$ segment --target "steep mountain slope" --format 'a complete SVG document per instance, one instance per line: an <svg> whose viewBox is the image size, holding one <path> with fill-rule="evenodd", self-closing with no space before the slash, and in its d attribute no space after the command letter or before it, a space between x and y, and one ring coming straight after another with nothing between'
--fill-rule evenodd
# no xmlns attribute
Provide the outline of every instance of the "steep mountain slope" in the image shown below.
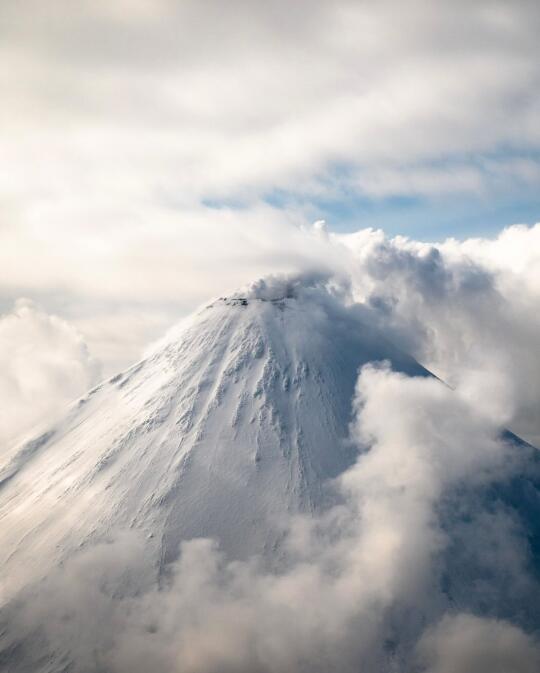
<svg viewBox="0 0 540 673"><path fill-rule="evenodd" d="M230 558L243 558L255 552L274 553L280 541L280 519L286 515L318 509L325 503L324 483L349 466L355 457L344 440L347 434L353 390L359 366L369 361L388 359L395 369L416 375L428 372L360 322L355 314L319 285L260 283L244 295L218 299L181 325L148 358L91 391L71 407L67 416L39 437L19 447L0 473L0 561L10 584L2 587L5 599L31 577L38 578L86 543L104 538L115 529L138 528L147 536L149 561L164 564L177 557L181 540L201 536L215 537Z"/></svg>

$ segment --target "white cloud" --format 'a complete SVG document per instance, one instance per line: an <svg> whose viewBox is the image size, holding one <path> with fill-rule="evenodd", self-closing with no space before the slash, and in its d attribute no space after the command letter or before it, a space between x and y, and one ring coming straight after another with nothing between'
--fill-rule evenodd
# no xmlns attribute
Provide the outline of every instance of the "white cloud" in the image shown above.
<svg viewBox="0 0 540 673"><path fill-rule="evenodd" d="M44 228L39 221L47 218L47 212L37 214L35 221L24 225L0 228L0 261L4 271L3 288L6 292L21 288L82 296L86 300L119 300L123 302L203 302L212 294L232 289L266 272L294 269L313 258L318 265L324 253L316 238L296 227L306 222L300 213L286 214L263 204L245 210L219 209L199 209L179 214L154 210L148 218L135 215L133 221L119 218L112 227L102 211L89 209L77 228L71 227L74 215L69 208L57 214L54 225Z"/></svg>
<svg viewBox="0 0 540 673"><path fill-rule="evenodd" d="M453 616L448 616L424 635L419 644L420 655L426 667L426 673L508 673L534 673L540 669L540 647L538 642L513 625L503 621L479 618L469 614L460 614Z"/></svg>
<svg viewBox="0 0 540 673"><path fill-rule="evenodd" d="M458 196L471 195L489 199L494 194L528 185L534 188L540 181L540 166L536 161L528 159L499 159L497 160L478 160L471 162L457 160L444 162L440 165L434 164L401 164L390 160L386 166L382 163L363 172L359 171L352 177L350 186L370 197L381 198L391 196L424 196L433 197L449 195Z"/></svg>
<svg viewBox="0 0 540 673"><path fill-rule="evenodd" d="M22 433L28 433L38 422L47 422L65 406L95 383L99 373L97 362L91 357L81 334L70 324L56 316L47 314L28 300L20 299L16 303L12 312L0 316L0 397L1 403L0 426L0 445L3 451Z"/></svg>
<svg viewBox="0 0 540 673"><path fill-rule="evenodd" d="M111 226L101 211L86 213L84 222L73 228L74 214L68 209L61 216L57 212L54 226L41 227L41 216L31 223L0 227L0 264L3 274L0 291L8 301L21 294L31 297L51 312L62 314L84 334L90 349L104 364L105 372L111 373L137 359L149 342L160 337L166 329L209 298L227 293L264 274L324 267L338 267L339 250L330 248L323 234L305 226L306 218L299 213L285 213L262 204L244 210L220 209L197 209L180 215L153 209L149 217L134 216L133 223L120 218Z"/></svg>
<svg viewBox="0 0 540 673"><path fill-rule="evenodd" d="M365 194L371 196L480 194L487 199L494 193L538 183L538 123L540 63L537 38L540 16L536 3L475 2L304 2L220 2L123 0L110 7L105 3L60 1L53 6L33 0L25 5L3 2L0 74L4 92L0 114L0 201L4 214L0 230L1 298L7 303L22 295L35 299L48 311L62 314L86 334L90 348L104 358L106 371L123 366L164 329L204 300L266 273L304 269L339 253L303 235L292 225L305 224L313 214L305 203L314 197ZM278 188L292 193L292 204L282 209L260 204ZM115 331L127 333L136 326L124 354ZM531 262L526 275L539 281ZM229 207L207 207L221 200Z"/></svg>
<svg viewBox="0 0 540 673"><path fill-rule="evenodd" d="M387 239L382 232L365 231L340 238L352 251L355 261L350 264L356 298L365 303L366 319L377 323L394 341L413 354L426 366L448 383L459 388L471 402L535 443L540 443L540 426L538 419L540 360L536 344L540 341L540 319L536 309L540 288L538 270L540 264L538 239L540 226L530 227L509 227L494 240L472 239L461 242L450 240L440 244L424 244L401 238Z"/></svg>

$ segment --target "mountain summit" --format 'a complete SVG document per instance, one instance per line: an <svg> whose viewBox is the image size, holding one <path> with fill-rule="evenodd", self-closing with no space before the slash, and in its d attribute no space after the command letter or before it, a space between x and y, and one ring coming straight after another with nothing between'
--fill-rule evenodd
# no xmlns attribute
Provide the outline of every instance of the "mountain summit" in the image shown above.
<svg viewBox="0 0 540 673"><path fill-rule="evenodd" d="M38 577L88 543L101 540L116 529L136 528L148 538L148 554L163 566L178 556L181 540L197 537L213 537L230 558L244 558L254 553L273 554L279 545L282 517L321 509L325 499L325 482L345 470L356 458L346 441L351 414L351 402L359 367L370 361L389 360L393 368L411 375L428 374L421 366L360 321L353 308L348 308L319 281L273 281L257 282L246 291L214 301L172 331L146 359L100 385L72 405L66 416L41 436L21 446L0 473L1 561L11 578L11 590L20 567Z"/></svg>

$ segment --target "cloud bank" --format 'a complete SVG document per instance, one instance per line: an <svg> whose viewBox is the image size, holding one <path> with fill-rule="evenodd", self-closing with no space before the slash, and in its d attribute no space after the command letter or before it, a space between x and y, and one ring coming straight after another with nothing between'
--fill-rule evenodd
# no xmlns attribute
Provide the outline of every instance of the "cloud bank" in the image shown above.
<svg viewBox="0 0 540 673"><path fill-rule="evenodd" d="M362 205L396 198L433 200L457 207L456 197L487 203L503 194L515 206L536 197L539 180L539 10L535 2L483 0L474 3L415 0L407 2L310 1L258 3L235 0L224 5L216 0L123 0L111 8L100 2L60 0L52 5L32 0L24 4L2 2L0 20L4 30L0 54L0 75L5 93L0 116L2 240L21 235L17 250L25 249L20 270L10 268L4 282L26 282L38 272L38 263L26 264L25 240L38 239L37 257L43 265L44 287L59 283L59 266L69 273L84 268L76 284L98 285L111 294L122 287L123 273L115 273L114 262L129 266L131 239L134 255L140 254L140 234L156 253L154 234L164 220L176 220L178 228L191 229L201 220L212 221L234 239L223 211L228 209L241 219L245 209L279 209L283 216L321 217L316 204L334 203L335 225L341 221L340 206L344 201L360 205L364 227L377 210L362 210ZM169 248L165 243L159 251L166 259ZM194 267L186 255L181 263ZM133 286L145 293L143 282Z"/></svg>
<svg viewBox="0 0 540 673"><path fill-rule="evenodd" d="M375 202L394 197L459 200L474 195L488 203L504 192L519 201L538 186L539 12L536 2L381 2L375 3L311 1L266 3L156 0L121 0L111 7L95 2L58 2L51 6L32 0L24 5L5 1L0 9L4 35L0 49L0 74L5 92L1 115L0 246L0 308L6 313L19 296L29 297L52 315L60 315L79 329L107 375L135 361L145 346L198 304L267 273L318 269L322 265L356 276L356 296L370 295L380 321L387 310L386 327L425 363L454 385L477 370L499 395L499 410L515 407L509 414L518 431L537 441L537 363L529 346L539 335L534 300L538 286L538 229L510 230L494 242L478 240L434 246L442 258L429 260L428 246L396 239L383 244L401 267L388 273L394 286L382 288L385 261L365 259L368 251L351 253L333 239L307 232L307 224L320 215L317 203ZM484 290L460 287L466 267L485 279ZM362 235L372 255L382 255L381 234ZM428 275L430 263L438 276L439 300L428 296ZM411 283L414 297L405 298L398 285ZM486 308L474 315L482 294ZM513 268L503 259L508 249ZM342 219L338 205L334 226Z"/></svg>

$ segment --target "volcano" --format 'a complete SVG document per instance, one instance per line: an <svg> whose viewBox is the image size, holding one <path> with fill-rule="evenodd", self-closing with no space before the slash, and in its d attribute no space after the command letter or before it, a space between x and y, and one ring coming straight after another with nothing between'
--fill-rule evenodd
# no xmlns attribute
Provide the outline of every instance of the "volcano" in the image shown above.
<svg viewBox="0 0 540 673"><path fill-rule="evenodd" d="M321 510L329 497L325 485L355 461L356 453L347 443L353 393L359 367L370 361L389 361L393 369L412 375L429 375L425 369L361 321L354 308L349 308L319 282L261 281L242 293L217 299L175 328L148 357L100 385L72 405L65 417L34 439L18 447L0 473L1 561L10 581L3 591L7 596L30 578L36 579L86 545L106 538L115 529L136 529L146 535L148 560L162 569L178 556L181 541L197 537L213 537L230 558L243 559L255 553L278 557L283 517Z"/></svg>

